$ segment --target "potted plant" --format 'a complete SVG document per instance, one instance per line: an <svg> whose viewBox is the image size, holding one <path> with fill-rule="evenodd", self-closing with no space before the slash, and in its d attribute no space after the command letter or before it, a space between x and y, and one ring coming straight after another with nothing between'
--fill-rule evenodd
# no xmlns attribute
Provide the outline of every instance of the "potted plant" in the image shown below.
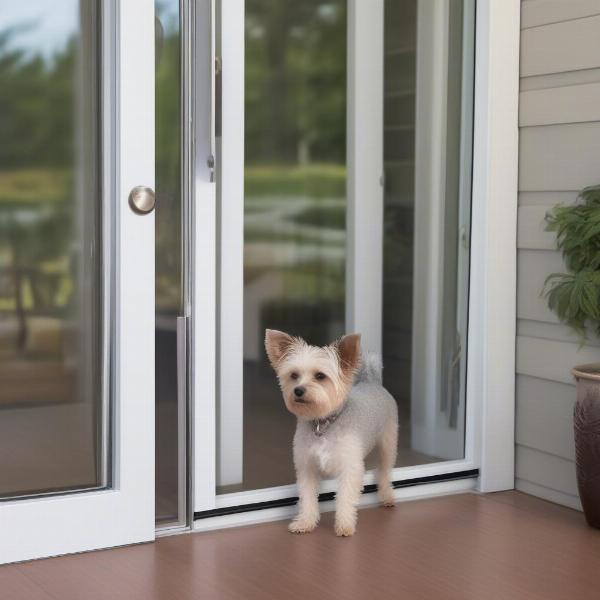
<svg viewBox="0 0 600 600"><path fill-rule="evenodd" d="M558 248L562 253L567 273L552 273L546 280L544 290L550 309L555 312L561 321L572 328L578 335L582 345L586 342L589 328L593 328L596 335L600 335L600 185L586 188L580 192L577 203L568 206L558 205L546 215L547 230L555 232ZM577 397L574 413L574 424L577 480L580 498L588 524L600 529L600 363L576 366L572 371L577 383Z"/></svg>

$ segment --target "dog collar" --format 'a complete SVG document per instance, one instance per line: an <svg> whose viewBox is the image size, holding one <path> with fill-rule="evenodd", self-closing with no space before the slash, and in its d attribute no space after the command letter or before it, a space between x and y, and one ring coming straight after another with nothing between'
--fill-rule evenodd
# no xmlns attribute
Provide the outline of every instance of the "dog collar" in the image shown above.
<svg viewBox="0 0 600 600"><path fill-rule="evenodd" d="M311 421L311 425L313 433L320 438L337 419L341 413L343 408L325 417Z"/></svg>

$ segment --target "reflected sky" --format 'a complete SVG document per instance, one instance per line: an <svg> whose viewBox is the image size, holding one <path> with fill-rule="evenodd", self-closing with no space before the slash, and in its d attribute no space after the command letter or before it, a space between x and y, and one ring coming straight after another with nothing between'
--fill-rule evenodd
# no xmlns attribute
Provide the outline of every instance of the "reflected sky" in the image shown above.
<svg viewBox="0 0 600 600"><path fill-rule="evenodd" d="M12 37L10 47L24 49L34 53L40 53L46 57L50 57L58 51L62 49L78 27L78 0L29 0L25 1L5 0L0 0L0 32L16 27L23 28Z"/></svg>
<svg viewBox="0 0 600 600"><path fill-rule="evenodd" d="M47 58L62 50L69 39L78 30L79 6L79 0L0 0L0 33L14 27L22 29L14 34L8 47L23 49L31 53L40 54ZM156 8L168 32L177 27L178 7L176 3L158 1Z"/></svg>

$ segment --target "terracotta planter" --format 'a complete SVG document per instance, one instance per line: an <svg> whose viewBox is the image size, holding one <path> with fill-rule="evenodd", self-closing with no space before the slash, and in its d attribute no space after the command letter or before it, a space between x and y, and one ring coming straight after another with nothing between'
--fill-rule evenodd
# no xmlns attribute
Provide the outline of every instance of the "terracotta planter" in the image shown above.
<svg viewBox="0 0 600 600"><path fill-rule="evenodd" d="M574 413L574 424L577 480L580 498L587 522L591 527L600 528L600 363L577 366L572 371L577 383L577 397Z"/></svg>

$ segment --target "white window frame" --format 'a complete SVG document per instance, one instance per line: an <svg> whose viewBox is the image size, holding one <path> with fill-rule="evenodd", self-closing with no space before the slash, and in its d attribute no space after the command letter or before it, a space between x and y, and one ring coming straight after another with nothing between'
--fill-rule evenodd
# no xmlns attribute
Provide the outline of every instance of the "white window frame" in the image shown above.
<svg viewBox="0 0 600 600"><path fill-rule="evenodd" d="M115 265L114 280L108 281L114 301L114 313L104 329L111 329L112 370L111 374L113 480L112 487L105 489L0 501L0 563L5 563L148 541L155 538L154 483L154 214L137 215L129 208L128 197L130 190L137 185L154 187L154 0L106 0L102 5L102 67L98 75L103 81L102 129L103 133L103 199L105 256L113 256ZM105 276L110 273L104 260Z"/></svg>
<svg viewBox="0 0 600 600"><path fill-rule="evenodd" d="M517 171L518 167L518 101L520 0L476 0L476 34L471 255L470 275L465 454L465 459L394 469L394 480L405 480L479 469L479 479L439 483L396 490L398 498L410 498L475 488L483 492L512 489L514 485L514 396L515 372ZM215 380L217 338L214 325L219 313L212 301L198 297L194 305L195 359L193 404L195 413L194 448L194 511L200 512L245 504L282 499L297 495L296 486L292 485L217 496L215 486L217 465L216 426L216 389L237 384L231 381ZM241 47L223 47L223 102L239 102L241 96L230 97L243 79L243 0L223 0L223 17L235 20ZM217 230L214 222L197 222L196 238L202 240L203 253L196 252L196 289L198 295L217 288ZM277 508L240 516L230 515L194 521L194 529L206 529L287 517L290 508ZM241 317L242 297L238 292L224 301L232 304L236 320ZM207 184L205 197L197 196L194 204L213 203L215 182ZM223 125L243 130L243 111L237 110L237 122ZM239 263L230 267L239 275L243 256L236 245ZM333 491L334 482L324 482L322 492ZM367 6L366 0L353 0L358 10ZM211 142L204 143L197 138L196 147L211 147ZM244 176L240 172L238 181L228 185L240 186ZM373 474L367 473L365 483L373 483ZM198 279L199 275L213 277L210 281ZM241 434L233 443L241 444ZM240 201L241 193L238 189L236 201Z"/></svg>

